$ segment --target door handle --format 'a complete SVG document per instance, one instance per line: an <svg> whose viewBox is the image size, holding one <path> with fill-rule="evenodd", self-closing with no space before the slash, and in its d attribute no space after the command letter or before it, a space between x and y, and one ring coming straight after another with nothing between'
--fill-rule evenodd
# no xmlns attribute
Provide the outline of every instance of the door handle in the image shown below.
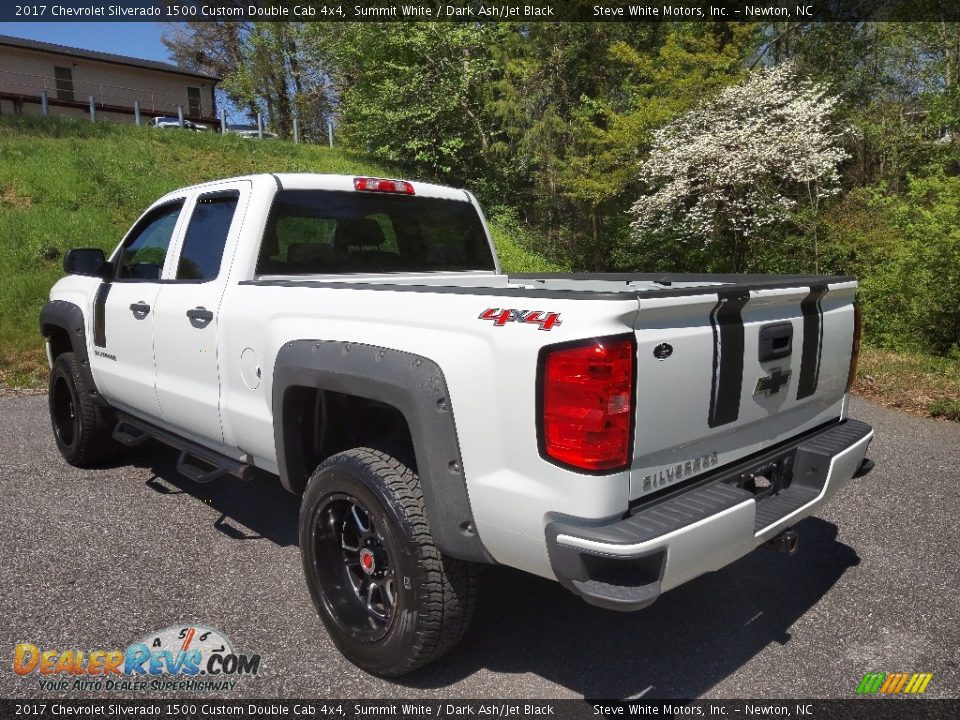
<svg viewBox="0 0 960 720"><path fill-rule="evenodd" d="M138 319L143 319L150 311L150 305L142 301L130 304L129 308Z"/></svg>
<svg viewBox="0 0 960 720"><path fill-rule="evenodd" d="M214 316L213 312L201 306L196 308L187 310L186 315L195 327L203 327L212 320Z"/></svg>

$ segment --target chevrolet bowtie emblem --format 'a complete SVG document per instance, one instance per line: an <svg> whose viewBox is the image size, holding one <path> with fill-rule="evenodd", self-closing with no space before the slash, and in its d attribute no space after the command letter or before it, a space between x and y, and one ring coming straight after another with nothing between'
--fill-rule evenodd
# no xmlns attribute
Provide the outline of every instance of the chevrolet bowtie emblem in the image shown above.
<svg viewBox="0 0 960 720"><path fill-rule="evenodd" d="M768 376L759 378L755 387L754 395L762 394L769 395L775 394L788 383L791 373L790 369L784 372L779 368L775 368Z"/></svg>

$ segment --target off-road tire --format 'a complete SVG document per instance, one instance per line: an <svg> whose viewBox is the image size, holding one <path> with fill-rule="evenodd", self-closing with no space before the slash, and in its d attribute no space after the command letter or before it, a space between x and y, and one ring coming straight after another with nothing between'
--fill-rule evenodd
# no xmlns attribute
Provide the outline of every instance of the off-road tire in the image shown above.
<svg viewBox="0 0 960 720"><path fill-rule="evenodd" d="M56 357L50 373L48 392L48 404L55 441L60 453L69 464L78 467L88 467L109 459L118 453L120 446L111 436L115 421L113 413L110 409L97 404L92 397L81 373L79 364L73 352L65 352Z"/></svg>
<svg viewBox="0 0 960 720"><path fill-rule="evenodd" d="M306 580L313 602L334 643L347 659L364 670L384 677L406 674L437 659L460 642L472 619L479 587L479 565L443 556L434 544L427 521L419 478L412 470L391 455L369 448L355 448L327 458L312 474L303 497L300 518L300 546ZM376 579L372 574L365 579L358 565L370 562L370 573L383 572L378 590L369 590ZM356 556L353 545L360 547L364 542L371 544L363 563L349 561ZM367 540L362 540L358 529L367 526ZM393 598L392 614L388 615L390 594ZM371 596L380 596L382 603L371 602ZM343 569L335 565L342 558ZM393 583L385 576L392 572ZM370 615L364 618L360 607Z"/></svg>

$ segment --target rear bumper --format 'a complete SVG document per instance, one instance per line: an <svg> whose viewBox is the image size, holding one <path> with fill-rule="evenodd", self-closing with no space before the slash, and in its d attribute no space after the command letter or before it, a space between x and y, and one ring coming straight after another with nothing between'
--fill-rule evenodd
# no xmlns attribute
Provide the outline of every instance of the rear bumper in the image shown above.
<svg viewBox="0 0 960 720"><path fill-rule="evenodd" d="M574 518L560 518L547 524L546 536L552 569L562 584L591 603L611 609L636 610L651 604L661 593L702 574L726 566L814 512L851 479L866 474L873 464L864 458L874 432L870 426L855 420L847 420L827 427L775 451L763 453L717 473L691 487L669 494L616 522L599 526ZM744 479L756 474L777 475L772 492L761 496L743 487Z"/></svg>

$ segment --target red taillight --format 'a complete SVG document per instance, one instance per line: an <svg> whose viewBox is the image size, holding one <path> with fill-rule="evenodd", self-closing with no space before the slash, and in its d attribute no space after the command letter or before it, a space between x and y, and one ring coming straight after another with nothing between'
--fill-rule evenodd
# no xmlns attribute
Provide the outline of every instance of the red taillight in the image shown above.
<svg viewBox="0 0 960 720"><path fill-rule="evenodd" d="M355 190L412 195L416 194L412 185L408 181L377 178L363 177L356 177L354 181Z"/></svg>
<svg viewBox="0 0 960 720"><path fill-rule="evenodd" d="M855 301L854 306L854 314L853 337L848 377L846 391L850 391L856 379L857 370L861 343L861 311L859 303Z"/></svg>
<svg viewBox="0 0 960 720"><path fill-rule="evenodd" d="M542 398L541 448L546 455L559 463L590 471L607 471L628 467L634 409L634 368L635 344L632 338L608 338L595 340L588 344L547 350L540 377Z"/></svg>

